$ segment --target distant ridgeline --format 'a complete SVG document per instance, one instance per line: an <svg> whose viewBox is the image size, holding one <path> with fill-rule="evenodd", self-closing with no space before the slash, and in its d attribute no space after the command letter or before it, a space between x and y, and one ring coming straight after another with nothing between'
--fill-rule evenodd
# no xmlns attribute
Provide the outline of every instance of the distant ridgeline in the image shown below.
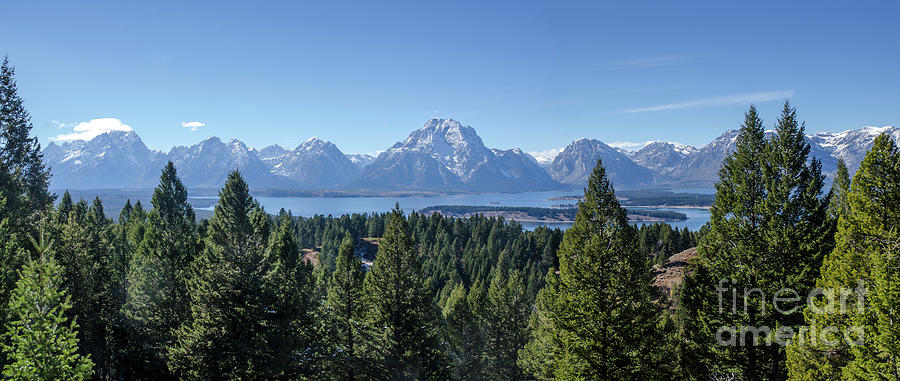
<svg viewBox="0 0 900 381"><path fill-rule="evenodd" d="M669 207L706 207L711 206L715 198L715 194L687 193L677 193L669 191L655 190L633 190L631 191L620 191L616 192L617 197L623 206L646 206ZM576 201L581 199L580 195L565 196L552 198L549 200L567 200Z"/></svg>
<svg viewBox="0 0 900 381"><path fill-rule="evenodd" d="M711 206L715 198L715 194L685 193L676 193L669 191L661 191L646 190L642 191L622 191L616 192L623 206L670 206L693 207L706 207Z"/></svg>
<svg viewBox="0 0 900 381"><path fill-rule="evenodd" d="M482 206L452 205L438 205L424 208L418 211L423 214L439 213L443 215L454 217L471 217L478 214L488 217L501 217L513 220L526 221L566 222L575 220L577 208L552 208L530 207ZM649 209L627 209L628 218L632 221L654 221L658 222L671 221L682 221L688 219L684 213Z"/></svg>

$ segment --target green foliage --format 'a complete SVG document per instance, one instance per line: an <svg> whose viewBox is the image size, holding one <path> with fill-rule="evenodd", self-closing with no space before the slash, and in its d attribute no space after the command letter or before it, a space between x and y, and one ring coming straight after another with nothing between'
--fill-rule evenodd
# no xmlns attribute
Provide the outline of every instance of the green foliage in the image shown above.
<svg viewBox="0 0 900 381"><path fill-rule="evenodd" d="M481 213L497 212L510 213L520 213L526 215L529 219L548 220L554 220L569 221L574 219L578 208L552 208L530 207L486 206L456 205L438 205L424 208L418 212L427 215L438 212L458 217ZM679 212L650 209L628 209L629 215L662 219L673 221L682 221L688 219L684 213Z"/></svg>
<svg viewBox="0 0 900 381"><path fill-rule="evenodd" d="M7 198L4 215L0 215L0 220L9 216L10 229L25 236L35 233L40 214L49 208L53 200L47 189L50 175L43 163L43 156L37 138L30 135L32 127L29 112L24 108L23 101L19 95L14 75L15 71L5 57L0 67L0 193L5 194Z"/></svg>
<svg viewBox="0 0 900 381"><path fill-rule="evenodd" d="M832 187L832 193L829 208L829 212L832 218L837 220L841 214L849 213L849 195L851 182L848 170L843 159L839 159Z"/></svg>
<svg viewBox="0 0 900 381"><path fill-rule="evenodd" d="M794 290L800 295L807 295L813 288L824 254L833 248L833 221L827 214L828 196L822 197L823 177L818 160L809 160L809 146L805 139L804 128L797 120L795 110L786 102L773 138L766 141L762 122L753 106L748 111L736 143L736 150L723 162L715 200L711 210L710 230L698 247L699 257L680 291L679 320L682 339L682 368L690 376L698 379L729 376L747 379L782 379L786 377L784 348L774 340L779 327L787 327L796 332L802 321L799 304L780 303L781 312L776 309L772 298L782 287ZM757 336L743 329L769 328L769 332ZM735 338L736 344L730 345L717 342L717 335L721 338ZM721 303L722 299L731 301L734 294L742 303Z"/></svg>
<svg viewBox="0 0 900 381"><path fill-rule="evenodd" d="M348 233L341 243L336 263L336 268L329 282L326 305L331 323L331 333L334 344L334 352L332 370L338 379L351 380L364 369L360 348L362 340L361 333L364 313L363 294L362 288L364 276L361 261L355 256L353 240Z"/></svg>
<svg viewBox="0 0 900 381"><path fill-rule="evenodd" d="M447 365L439 339L438 312L432 300L432 295L425 282L416 249L405 217L399 207L393 211L384 236L380 241L378 256L364 282L367 309L367 324L373 331L369 351L376 363L372 368L373 378L390 379L413 379L442 380L447 377Z"/></svg>
<svg viewBox="0 0 900 381"><path fill-rule="evenodd" d="M525 282L517 271L508 271L501 266L498 266L488 288L487 294L486 307L482 321L485 344L485 369L489 379L500 380L509 380L524 379L525 375L517 363L519 350L524 347L528 339L528 318L532 310L532 302L527 293Z"/></svg>
<svg viewBox="0 0 900 381"><path fill-rule="evenodd" d="M0 219L0 236L3 240L0 244L0 327L5 327L9 315L8 306L8 302L13 291L15 289L19 274L18 273L25 261L26 255L26 251L20 246L20 242L11 225L9 217ZM0 215L4 215L7 199L0 189Z"/></svg>
<svg viewBox="0 0 900 381"><path fill-rule="evenodd" d="M174 165L170 161L162 171L159 184L154 191L151 202L153 207L146 219L146 224L140 223L141 233L129 232L144 218L142 210L130 207L130 203L123 210L123 226L133 226L121 232L127 246L134 246L132 258L124 258L127 277L127 298L123 311L133 340L143 344L133 349L134 358L129 360L142 370L142 376L157 378L171 377L167 370L165 349L173 344L173 333L189 316L188 284L190 265L195 256L197 245L196 230L194 213L187 201L187 192L177 175Z"/></svg>
<svg viewBox="0 0 900 381"><path fill-rule="evenodd" d="M687 249L692 248L697 246L698 242L699 233L690 231L686 228L680 230L664 223L655 223L653 224L643 224L637 230L637 237L640 247L641 252L650 255L656 263L662 263L671 256Z"/></svg>
<svg viewBox="0 0 900 381"><path fill-rule="evenodd" d="M481 379L485 377L483 355L485 339L478 322L473 306L476 293L469 295L463 285L456 283L452 290L443 309L443 315L446 322L446 328L448 332L448 342L454 370L454 378L459 380L470 379Z"/></svg>
<svg viewBox="0 0 900 381"><path fill-rule="evenodd" d="M522 367L531 371L534 376L543 379L582 379L589 378L612 379L660 378L668 369L659 350L665 339L656 328L661 321L662 309L654 302L659 297L652 285L649 258L640 252L633 228L628 223L625 212L617 201L602 165L599 161L590 178L574 224L565 234L559 253L560 268L559 277L550 276L547 285L538 296L538 305L531 321L534 339L527 344L520 360Z"/></svg>
<svg viewBox="0 0 900 381"><path fill-rule="evenodd" d="M248 378L254 375L264 379L262 372L268 370L260 367L267 362L265 323L268 313L263 281L268 263L263 261L268 239L269 221L257 202L250 196L248 186L238 172L232 172L222 190L207 232L204 249L195 262L196 272L189 284L191 319L184 321L175 334L175 343L168 349L170 369L179 377L185 379L235 379Z"/></svg>
<svg viewBox="0 0 900 381"><path fill-rule="evenodd" d="M62 269L56 263L48 251L52 243L37 243L33 241L38 256L36 260L29 259L22 270L8 307L11 312L12 320L8 325L6 334L9 344L3 345L8 361L3 370L4 378L15 380L83 380L91 377L93 364L90 358L77 353L78 343L77 333L78 327L74 318L70 320L65 313L72 307L62 284Z"/></svg>
<svg viewBox="0 0 900 381"><path fill-rule="evenodd" d="M806 323L815 328L835 327L840 333L846 332L863 333L861 342L850 342L839 336L832 342L810 340L809 336L794 341L790 347L788 367L791 379L803 380L816 379L900 379L900 367L897 360L900 355L900 329L896 322L896 311L900 310L900 260L898 254L900 238L897 228L900 224L900 153L890 136L882 135L875 139L873 147L867 154L853 180L852 187L844 195L846 204L841 208L836 248L827 256L817 286L832 291L816 301L821 310L809 308L805 311ZM848 298L849 302L844 310L838 307L828 308L828 298L840 298L839 290L858 290L861 283L866 289L864 299ZM850 336L856 341L859 336Z"/></svg>
<svg viewBox="0 0 900 381"><path fill-rule="evenodd" d="M316 323L314 291L313 267L299 257L300 251L294 236L294 228L291 218L282 215L277 226L273 227L264 261L268 268L263 280L267 316L263 319L265 344L264 363L260 365L260 369L254 376L267 375L267 378L281 378L294 379L301 375L310 375L315 362L310 353L315 353L321 345L312 328Z"/></svg>
<svg viewBox="0 0 900 381"><path fill-rule="evenodd" d="M616 194L622 199L622 206L680 206L699 207L710 206L714 200L714 195L710 194L686 193L677 193L669 191L641 190L637 191L633 190L629 191L620 191Z"/></svg>

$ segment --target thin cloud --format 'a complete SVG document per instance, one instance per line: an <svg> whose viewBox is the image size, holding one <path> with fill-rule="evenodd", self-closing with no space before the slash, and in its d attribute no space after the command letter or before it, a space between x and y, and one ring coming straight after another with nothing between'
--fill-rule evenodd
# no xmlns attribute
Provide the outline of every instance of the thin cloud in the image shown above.
<svg viewBox="0 0 900 381"><path fill-rule="evenodd" d="M654 142L653 141L639 142L634 142L623 141L619 142L615 142L607 143L608 146L625 150L637 150L644 147L649 144Z"/></svg>
<svg viewBox="0 0 900 381"><path fill-rule="evenodd" d="M674 55L668 55L664 56L655 56L634 58L607 62L602 68L606 70L616 70L639 69L662 67L671 66L682 64L688 61L687 57Z"/></svg>
<svg viewBox="0 0 900 381"><path fill-rule="evenodd" d="M85 122L81 122L73 127L73 132L68 134L63 134L50 138L54 141L90 140L99 135L104 133L116 131L129 132L134 130L128 125L116 118L98 118Z"/></svg>
<svg viewBox="0 0 900 381"><path fill-rule="evenodd" d="M553 161L566 147L560 147L546 150L528 152L531 156L535 158L539 163L549 163Z"/></svg>
<svg viewBox="0 0 900 381"><path fill-rule="evenodd" d="M183 122L181 123L181 127L190 129L190 131L197 131L200 127L204 127L205 125L206 124L198 121L192 121L190 122Z"/></svg>
<svg viewBox="0 0 900 381"><path fill-rule="evenodd" d="M752 93L739 94L709 98L676 103L672 103L640 108L627 109L620 112L624 113L635 113L661 111L721 105L756 103L788 98L794 95L794 90L785 90L781 91L776 91Z"/></svg>

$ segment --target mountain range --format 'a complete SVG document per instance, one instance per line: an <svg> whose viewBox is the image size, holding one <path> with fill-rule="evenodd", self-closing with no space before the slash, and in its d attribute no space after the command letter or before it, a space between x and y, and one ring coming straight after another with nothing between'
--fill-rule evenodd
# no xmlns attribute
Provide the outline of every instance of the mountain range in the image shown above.
<svg viewBox="0 0 900 381"><path fill-rule="evenodd" d="M44 150L45 161L52 171L51 189L121 189L149 188L155 186L161 169L168 160L174 162L185 185L191 188L216 188L222 186L230 170L239 169L253 189L298 190L432 191L437 192L512 192L582 188L598 158L602 160L611 182L619 189L652 187L687 188L711 187L716 180L721 161L733 151L738 131L727 131L708 144L699 148L668 142L651 142L638 151L627 151L612 147L596 139L578 138L552 158L542 157L543 164L521 149L500 150L488 148L473 128L451 119L431 119L421 128L375 157L363 154L344 154L335 144L313 137L290 149L275 145L256 150L235 139L224 142L215 136L191 146L174 147L167 153L149 149L135 132L107 132L87 141L51 142ZM835 172L838 158L843 158L852 172L856 170L876 136L885 132L900 142L900 129L885 127L868 127L836 133L819 133L806 136L813 156L820 159L827 174Z"/></svg>

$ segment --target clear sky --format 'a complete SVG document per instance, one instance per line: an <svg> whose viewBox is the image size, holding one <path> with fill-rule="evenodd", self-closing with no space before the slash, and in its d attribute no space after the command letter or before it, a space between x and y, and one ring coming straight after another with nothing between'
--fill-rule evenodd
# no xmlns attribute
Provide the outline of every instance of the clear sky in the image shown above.
<svg viewBox="0 0 900 381"><path fill-rule="evenodd" d="M869 125L897 125L900 115L900 1L810 1L745 2L713 1L609 2L488 2L376 1L204 2L142 2L4 1L0 6L0 50L16 67L20 90L42 143L73 132L73 126L96 119L115 118L134 129L150 147L167 151L174 145L193 144L209 136L236 137L257 148L275 143L291 147L313 135L333 142L346 153L370 153L387 148L432 117L454 118L475 128L488 146L536 151L562 147L578 137L594 137L610 143L666 140L701 146L728 129L737 128L750 101L758 104L768 125L775 121L782 99L790 97L811 132L844 130ZM84 136L99 128L128 128L106 119L83 124L76 132Z"/></svg>

